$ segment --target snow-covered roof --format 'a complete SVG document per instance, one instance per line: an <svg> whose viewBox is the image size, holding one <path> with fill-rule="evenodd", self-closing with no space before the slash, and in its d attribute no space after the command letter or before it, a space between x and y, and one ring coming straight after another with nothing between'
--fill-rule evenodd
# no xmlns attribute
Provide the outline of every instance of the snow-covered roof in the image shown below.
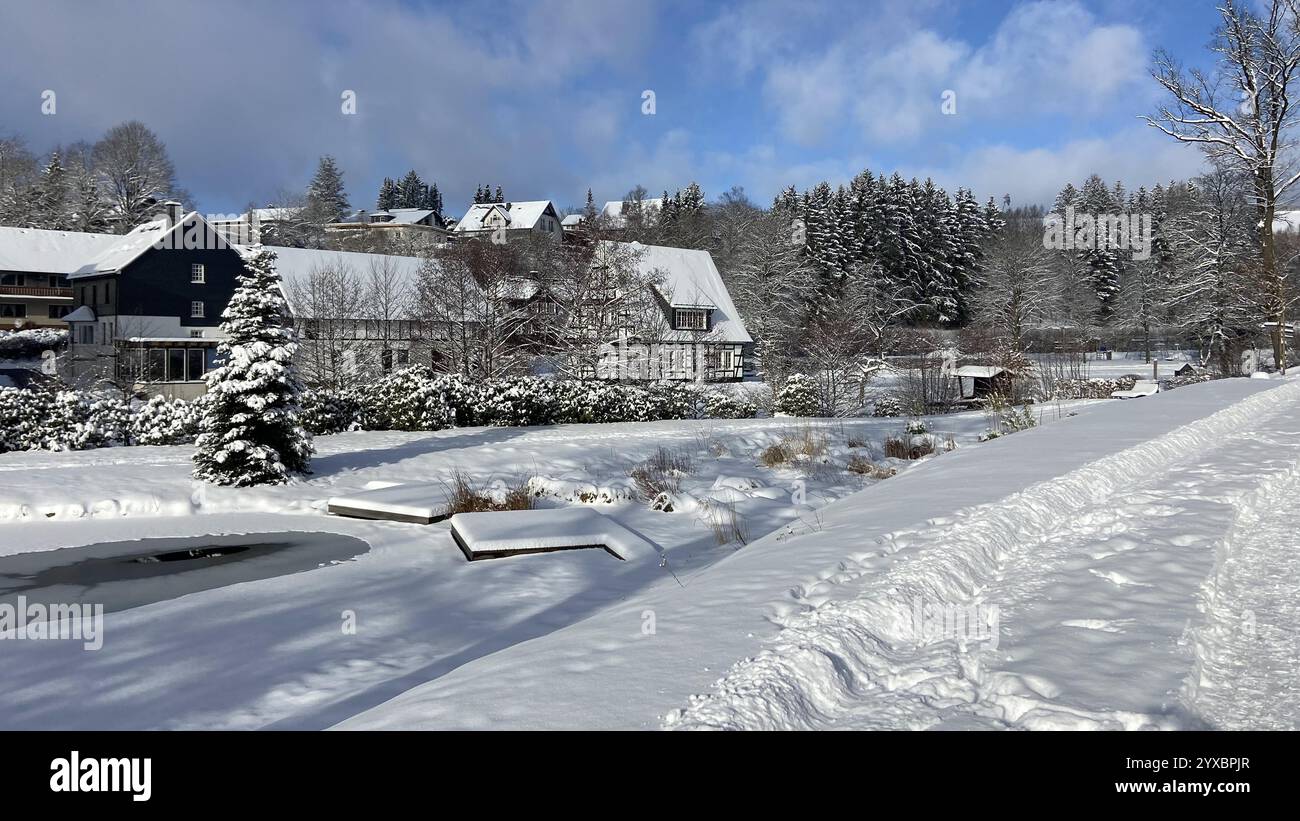
<svg viewBox="0 0 1300 821"><path fill-rule="evenodd" d="M89 276L120 271L130 264L173 232L179 231L196 220L204 220L197 212L191 212L174 225L169 225L166 217L160 217L136 227L125 235L114 237L116 241L97 254L88 266L74 273L72 277ZM184 247L179 242L176 247Z"/></svg>
<svg viewBox="0 0 1300 821"><path fill-rule="evenodd" d="M631 249L637 253L637 265L642 273L655 275L661 280L657 288L660 295L671 307L695 307L707 308L713 310L711 328L706 341L748 343L752 340L708 251L629 243L609 243L613 246ZM667 331L668 338L694 341L697 335L689 331Z"/></svg>
<svg viewBox="0 0 1300 821"><path fill-rule="evenodd" d="M965 365L957 368L954 372L957 377L966 378L991 378L1006 371L1004 368L993 366L987 366Z"/></svg>
<svg viewBox="0 0 1300 821"><path fill-rule="evenodd" d="M70 275L83 269L94 258L123 237L117 235L7 227L0 227L0 271L47 273Z"/></svg>
<svg viewBox="0 0 1300 821"><path fill-rule="evenodd" d="M294 306L294 297L298 290L307 288L311 275L327 269L344 267L364 280L375 266L386 264L392 265L404 286L414 288L422 262L421 258L367 253L267 246L277 255L275 265L283 283L283 291L292 311L300 317L306 317L307 305ZM242 252L250 250L247 246L234 246Z"/></svg>
<svg viewBox="0 0 1300 821"><path fill-rule="evenodd" d="M169 227L165 217L160 217L145 223L122 235L11 228L0 228L0 270L64 274L72 278L92 276L120 271L157 243L161 243L169 233L203 218L195 212L190 212L177 225Z"/></svg>
<svg viewBox="0 0 1300 821"><path fill-rule="evenodd" d="M484 224L489 215L495 211L502 213L506 219L508 229L527 229L535 227L540 219L549 210L554 210L549 199L540 201L522 201L502 203L475 203L456 224L455 231L462 232L484 230Z"/></svg>
<svg viewBox="0 0 1300 821"><path fill-rule="evenodd" d="M569 214L563 218L561 222L564 227L575 227L581 225L583 218L581 214Z"/></svg>
<svg viewBox="0 0 1300 821"><path fill-rule="evenodd" d="M431 209L411 208L393 208L395 209L369 211L360 210L345 218L342 222L351 223L373 223L375 217L388 217L388 220L379 220L378 223L392 225L396 224L405 225L422 224L436 213Z"/></svg>
<svg viewBox="0 0 1300 821"><path fill-rule="evenodd" d="M68 323L83 322L94 322L97 318L93 309L89 306L83 305L63 317L63 321Z"/></svg>
<svg viewBox="0 0 1300 821"><path fill-rule="evenodd" d="M604 204L600 215L611 225L615 227L623 227L627 224L624 215L627 208L632 205L635 201L609 201ZM641 204L643 215L650 216L657 214L662 207L663 197L649 199L642 199Z"/></svg>

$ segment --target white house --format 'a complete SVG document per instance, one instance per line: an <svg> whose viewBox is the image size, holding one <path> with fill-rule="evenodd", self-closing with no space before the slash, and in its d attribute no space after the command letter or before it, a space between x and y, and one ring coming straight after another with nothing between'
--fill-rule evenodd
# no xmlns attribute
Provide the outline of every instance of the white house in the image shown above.
<svg viewBox="0 0 1300 821"><path fill-rule="evenodd" d="M533 232L548 236L558 241L562 238L563 231L560 217L550 200L536 201L474 204L456 224L453 232L454 236L465 237L484 236L502 230L508 235L523 232Z"/></svg>

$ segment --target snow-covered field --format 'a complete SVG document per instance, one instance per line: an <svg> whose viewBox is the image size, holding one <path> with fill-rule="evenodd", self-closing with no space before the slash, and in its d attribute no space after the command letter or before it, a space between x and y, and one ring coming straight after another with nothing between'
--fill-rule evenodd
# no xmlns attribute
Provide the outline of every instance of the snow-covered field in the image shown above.
<svg viewBox="0 0 1300 821"><path fill-rule="evenodd" d="M709 521L726 518L732 508L750 539L781 528L797 531L815 525L816 509L873 481L842 469L850 454L872 454L881 463L905 469L909 463L879 458L881 438L901 432L904 420L813 421L754 420L456 429L432 433L354 433L318 438L313 477L287 486L237 490L198 485L189 480L191 447L116 448L66 453L31 452L0 455L0 574L5 555L147 538L321 530L357 537L371 546L360 558L308 572L244 582L106 615L104 648L88 653L73 641L6 641L0 644L0 726L12 728L149 727L326 727L479 657L554 631L648 590L690 584L694 575L740 548L739 543L719 544ZM467 563L449 536L449 524L419 525L345 519L324 514L327 499L392 482L448 482L457 469L485 487L530 476L548 493L538 504L553 507L595 498L600 509L662 548L664 554L624 563L602 551L581 551ZM628 471L662 447L690 458L673 513L654 511L636 492ZM761 448L808 429L826 437L831 464L818 468L762 468L756 459ZM988 422L980 413L932 419L936 433L972 447ZM343 632L348 613L355 615L355 635ZM870 441L871 447L849 448L850 437ZM51 566L72 561L51 553Z"/></svg>
<svg viewBox="0 0 1300 821"><path fill-rule="evenodd" d="M961 446L874 482L842 469L851 454L869 452L903 426L900 419L799 422L777 419L346 434L319 439L314 477L284 487L199 490L189 479L189 447L0 455L0 562L4 556L157 536L314 531L358 537L371 549L352 560L182 595L106 615L102 650L67 641L4 641L0 669L0 726L7 728L1102 727L1293 727L1297 719L1297 541L1281 500L1294 496L1300 470L1300 381L1238 379L1202 384L1139 400L1044 406L1039 427L976 446L987 421L980 413L933 418L931 428ZM466 563L446 527L353 520L324 515L325 500L387 482L447 480L457 468L483 484L537 476L544 507L612 497L599 508L662 549L658 555L623 562L602 551L575 551ZM657 511L636 496L627 472L662 446L691 458L673 513ZM934 605L994 615L992 640L917 639L913 615ZM810 425L830 442L828 466L761 468L759 450ZM709 522L734 508L749 543L720 544Z"/></svg>

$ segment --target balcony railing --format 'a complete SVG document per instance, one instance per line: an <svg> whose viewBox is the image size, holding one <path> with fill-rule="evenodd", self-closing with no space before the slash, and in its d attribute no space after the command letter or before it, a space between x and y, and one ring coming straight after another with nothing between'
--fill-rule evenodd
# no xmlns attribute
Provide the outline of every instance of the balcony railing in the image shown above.
<svg viewBox="0 0 1300 821"><path fill-rule="evenodd" d="M11 296L23 296L72 299L74 290L70 287L26 286L0 285L0 295Z"/></svg>

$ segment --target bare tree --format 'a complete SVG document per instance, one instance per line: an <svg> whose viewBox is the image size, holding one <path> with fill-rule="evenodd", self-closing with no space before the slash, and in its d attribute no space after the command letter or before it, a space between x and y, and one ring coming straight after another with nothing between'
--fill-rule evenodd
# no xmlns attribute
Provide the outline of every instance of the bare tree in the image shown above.
<svg viewBox="0 0 1300 821"><path fill-rule="evenodd" d="M143 222L150 214L158 199L175 198L188 199L188 195L176 185L174 167L161 140L140 121L130 121L111 128L93 149L94 164L101 178L101 188L114 206L120 230L124 232Z"/></svg>
<svg viewBox="0 0 1300 821"><path fill-rule="evenodd" d="M1296 147L1293 132L1296 114L1291 104L1292 83L1300 64L1300 0L1270 0L1261 15L1239 6L1236 0L1225 0L1220 10L1222 21L1211 47L1218 56L1218 67L1211 75L1196 69L1185 71L1168 52L1157 52L1153 76L1172 98L1172 103L1160 108L1156 116L1146 118L1150 125L1179 140L1199 146L1216 166L1246 175L1252 182L1252 198L1259 221L1264 318L1269 322L1275 363L1285 370L1287 297L1286 284L1277 254L1273 225L1277 203L1300 178L1287 161Z"/></svg>
<svg viewBox="0 0 1300 821"><path fill-rule="evenodd" d="M369 375L364 371L365 343L358 314L364 302L365 286L354 269L342 261L314 265L304 277L286 283L289 301L294 314L299 336L298 363L304 380L309 384L337 390L357 384Z"/></svg>

